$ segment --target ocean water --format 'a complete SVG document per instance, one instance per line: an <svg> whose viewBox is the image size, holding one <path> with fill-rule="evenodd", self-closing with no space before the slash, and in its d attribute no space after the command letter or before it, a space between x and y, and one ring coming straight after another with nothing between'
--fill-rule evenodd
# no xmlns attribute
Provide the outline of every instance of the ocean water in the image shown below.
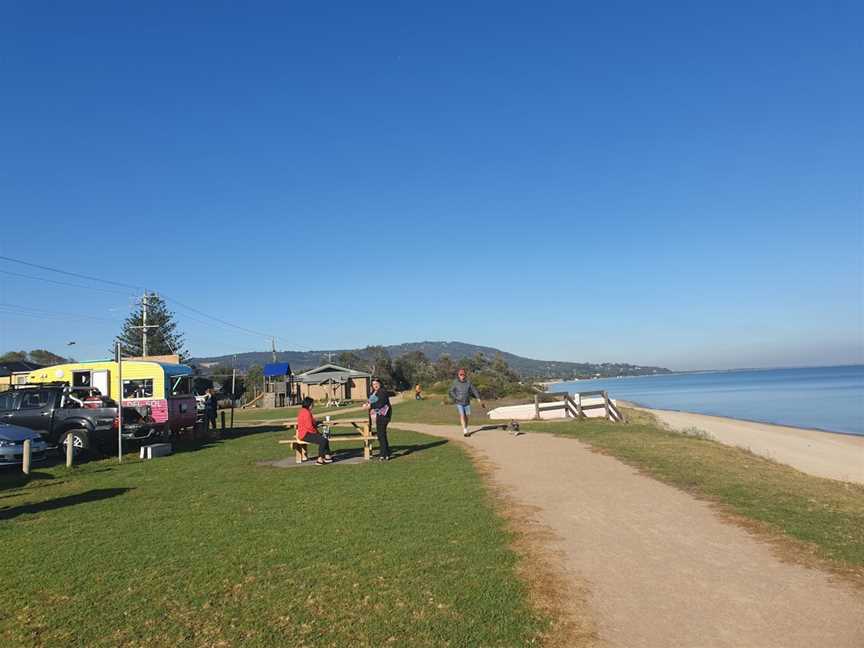
<svg viewBox="0 0 864 648"><path fill-rule="evenodd" d="M683 411L858 435L864 435L864 364L854 366L701 372L614 379L583 380L552 385L549 392L570 392L606 390L611 398L627 400L650 408Z"/></svg>

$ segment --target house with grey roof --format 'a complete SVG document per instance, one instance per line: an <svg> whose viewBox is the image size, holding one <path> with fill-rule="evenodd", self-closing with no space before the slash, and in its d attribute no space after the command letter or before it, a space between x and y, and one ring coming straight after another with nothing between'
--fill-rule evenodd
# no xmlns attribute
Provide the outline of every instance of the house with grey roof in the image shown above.
<svg viewBox="0 0 864 648"><path fill-rule="evenodd" d="M299 385L302 398L308 396L318 401L365 400L369 394L372 374L332 364L326 364L297 375L295 379Z"/></svg>

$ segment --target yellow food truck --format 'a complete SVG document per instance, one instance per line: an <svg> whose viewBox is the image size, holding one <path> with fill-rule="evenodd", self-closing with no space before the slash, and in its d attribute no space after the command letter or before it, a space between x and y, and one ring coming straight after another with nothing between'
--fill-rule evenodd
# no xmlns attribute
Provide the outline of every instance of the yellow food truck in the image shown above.
<svg viewBox="0 0 864 648"><path fill-rule="evenodd" d="M149 408L153 422L162 426L164 432L174 432L195 426L196 416L196 401L193 391L193 370L185 365L139 360L122 361L122 407ZM41 368L28 374L28 383L66 383L73 391L86 392L96 389L102 395L116 401L120 400L121 389L118 363L113 360L61 364Z"/></svg>

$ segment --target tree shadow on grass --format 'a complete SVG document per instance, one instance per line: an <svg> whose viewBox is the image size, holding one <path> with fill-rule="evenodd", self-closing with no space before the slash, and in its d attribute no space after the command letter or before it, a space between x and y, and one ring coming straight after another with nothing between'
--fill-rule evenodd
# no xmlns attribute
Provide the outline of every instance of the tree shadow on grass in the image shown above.
<svg viewBox="0 0 864 648"><path fill-rule="evenodd" d="M448 440L442 439L423 444L399 445L390 444L391 456L394 459L407 456L413 453L437 447L448 443ZM342 461L348 459L363 457L363 447L349 448L333 446L333 457L336 462ZM311 445L309 455L311 459L317 458L317 446ZM377 454L378 450L377 445L373 453Z"/></svg>
<svg viewBox="0 0 864 648"><path fill-rule="evenodd" d="M133 489L123 488L94 489L77 494L44 501L36 503L0 509L0 520L6 520L14 518L20 515L38 513L89 502L104 500L124 494Z"/></svg>
<svg viewBox="0 0 864 648"><path fill-rule="evenodd" d="M19 488L33 481L50 480L55 479L54 475L45 472L31 471L30 475L24 474L19 467L16 466L0 473L0 490ZM6 496L0 496L1 498Z"/></svg>
<svg viewBox="0 0 864 648"><path fill-rule="evenodd" d="M236 427L232 430L227 428L221 435L221 439L229 439L240 438L256 434L279 432L284 432L288 438L293 436L293 431L289 431L282 425L267 425L263 426Z"/></svg>

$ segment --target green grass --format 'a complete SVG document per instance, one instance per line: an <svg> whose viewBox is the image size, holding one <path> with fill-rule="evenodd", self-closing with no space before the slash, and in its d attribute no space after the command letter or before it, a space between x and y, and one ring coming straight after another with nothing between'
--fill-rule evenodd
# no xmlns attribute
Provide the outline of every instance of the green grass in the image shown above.
<svg viewBox="0 0 864 648"><path fill-rule="evenodd" d="M288 419L295 419L300 406L285 407L272 409L255 408L243 409L235 409L235 422L266 421ZM314 411L317 416L326 413L338 411L345 408L328 408L322 405L316 404ZM226 420L230 420L230 410L225 410L226 416Z"/></svg>
<svg viewBox="0 0 864 648"><path fill-rule="evenodd" d="M678 434L661 429L643 416L623 425L599 421L523 424L523 430L548 432L574 437L643 470L654 477L692 493L721 503L740 515L764 524L769 528L815 547L818 556L840 567L864 576L864 486L814 477L739 449L697 436Z"/></svg>
<svg viewBox="0 0 864 648"><path fill-rule="evenodd" d="M510 539L469 459L459 447L433 438L396 430L390 438L397 451L410 447L414 451L391 462L285 469L257 465L256 461L290 456L290 450L276 443L285 431L256 428L245 435L203 445L189 445L171 457L142 463L131 455L119 466L114 458L91 462L67 472L65 467L37 468L30 482L22 485L19 472L0 472L0 537L5 556L1 576L7 596L0 610L0 644L22 646L528 646L548 625L530 608L525 587L515 575L516 557L508 547Z"/></svg>
<svg viewBox="0 0 864 648"><path fill-rule="evenodd" d="M459 416L454 405L446 402L440 398L431 396L419 401L409 399L395 404L393 414L393 425L398 425L399 421L459 426ZM472 400L472 414L470 418L471 425L481 425L489 420L484 411L476 400ZM525 402L525 400L511 400L504 400L486 401L487 408L491 409L503 404L510 404L514 402Z"/></svg>

